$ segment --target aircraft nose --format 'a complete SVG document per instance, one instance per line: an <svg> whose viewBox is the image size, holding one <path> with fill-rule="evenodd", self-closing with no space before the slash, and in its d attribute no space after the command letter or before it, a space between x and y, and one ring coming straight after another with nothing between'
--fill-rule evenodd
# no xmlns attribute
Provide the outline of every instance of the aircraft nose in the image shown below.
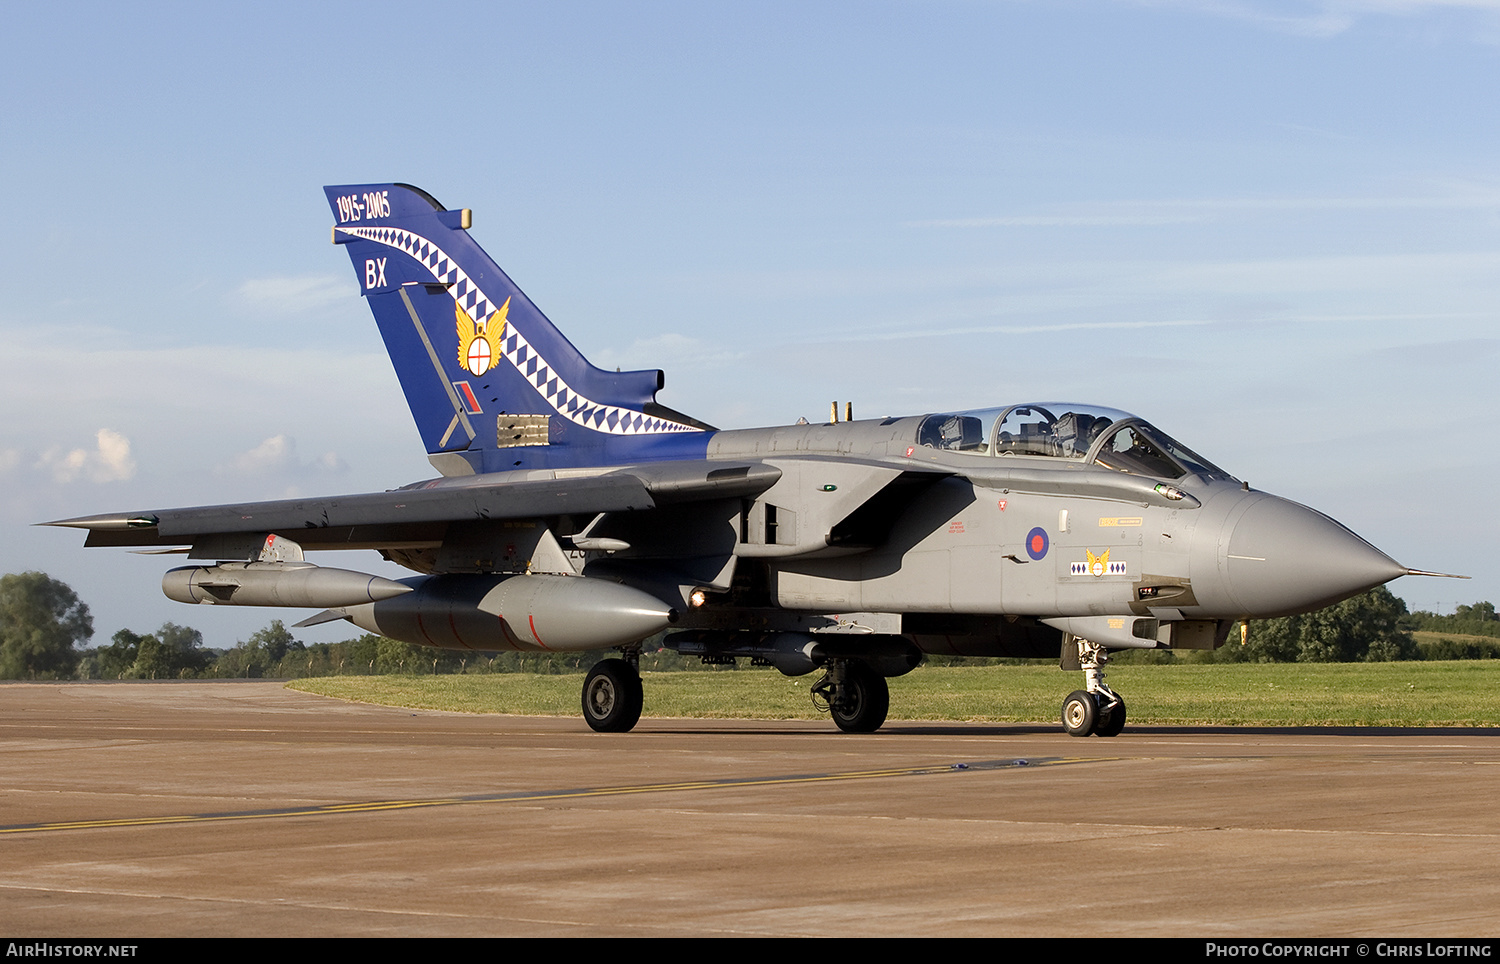
<svg viewBox="0 0 1500 964"><path fill-rule="evenodd" d="M1333 519L1296 503L1268 495L1250 504L1219 540L1218 564L1227 592L1245 615L1265 618L1315 610L1382 584L1408 570Z"/></svg>

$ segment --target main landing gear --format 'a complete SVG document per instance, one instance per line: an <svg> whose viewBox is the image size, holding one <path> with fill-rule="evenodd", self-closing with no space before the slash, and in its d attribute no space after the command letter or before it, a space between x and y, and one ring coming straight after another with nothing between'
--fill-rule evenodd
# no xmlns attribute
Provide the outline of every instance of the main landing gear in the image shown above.
<svg viewBox="0 0 1500 964"><path fill-rule="evenodd" d="M587 674L582 690L582 707L585 720L592 729L599 732L626 732L632 729L638 721L643 707L643 687L638 668L638 653L628 651L625 658L611 658L600 661Z"/></svg>
<svg viewBox="0 0 1500 964"><path fill-rule="evenodd" d="M1064 702L1062 708L1062 722L1069 735L1077 737L1097 736L1112 737L1121 733L1126 721L1126 706L1124 700L1110 689L1104 681L1109 652L1102 646L1089 640L1073 637L1078 647L1079 663L1085 674L1087 689L1072 692Z"/></svg>
<svg viewBox="0 0 1500 964"><path fill-rule="evenodd" d="M885 678L865 662L857 660L837 659L831 661L825 674L812 688L814 703L819 709L830 712L836 725L845 732L860 733L875 732L884 722L889 710L889 689Z"/></svg>
<svg viewBox="0 0 1500 964"><path fill-rule="evenodd" d="M884 723L889 709L889 689L885 677L866 662L850 659L837 659L829 662L825 675L812 687L814 703L820 709L830 712L836 725L845 732L866 733L875 731ZM626 651L623 657L605 659L594 665L585 678L581 696L583 715L589 727L598 732L628 732L638 722L643 706L643 687L638 668L638 652Z"/></svg>

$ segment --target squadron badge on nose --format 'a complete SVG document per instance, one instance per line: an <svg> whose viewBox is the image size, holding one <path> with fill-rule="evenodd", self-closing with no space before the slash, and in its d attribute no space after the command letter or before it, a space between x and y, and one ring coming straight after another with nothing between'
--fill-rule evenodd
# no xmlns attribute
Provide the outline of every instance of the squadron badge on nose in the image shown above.
<svg viewBox="0 0 1500 964"><path fill-rule="evenodd" d="M1106 575L1126 575L1126 563L1122 561L1112 563L1109 558L1110 550L1106 549L1098 556L1086 549L1087 562L1072 562L1070 569L1071 575L1088 575L1099 577Z"/></svg>

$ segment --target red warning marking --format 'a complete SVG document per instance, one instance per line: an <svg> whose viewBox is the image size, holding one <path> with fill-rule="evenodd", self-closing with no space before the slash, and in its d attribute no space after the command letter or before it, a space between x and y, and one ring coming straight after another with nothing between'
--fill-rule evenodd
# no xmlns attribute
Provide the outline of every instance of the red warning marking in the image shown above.
<svg viewBox="0 0 1500 964"><path fill-rule="evenodd" d="M503 615L498 617L500 621L502 632L506 639L514 650L521 651L523 647L520 642L514 635L509 628Z"/></svg>
<svg viewBox="0 0 1500 964"><path fill-rule="evenodd" d="M457 381L453 383L455 387L461 394L466 413L472 415L482 414L482 409L468 381Z"/></svg>
<svg viewBox="0 0 1500 964"><path fill-rule="evenodd" d="M550 649L540 638L534 623L534 614L528 614L528 622L530 626L531 633L536 643L544 649Z"/></svg>

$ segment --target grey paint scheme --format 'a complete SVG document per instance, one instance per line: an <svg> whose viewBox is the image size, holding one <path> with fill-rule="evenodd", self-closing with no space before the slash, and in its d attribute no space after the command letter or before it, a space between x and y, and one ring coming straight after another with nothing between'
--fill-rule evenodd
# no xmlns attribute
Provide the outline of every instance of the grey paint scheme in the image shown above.
<svg viewBox="0 0 1500 964"><path fill-rule="evenodd" d="M777 603L788 608L1054 617L1115 615L1156 617L1166 621L1276 616L1318 608L1408 571L1342 526L1311 509L1253 490L1234 480L1192 477L1173 481L1177 499L1159 493L1160 481L1060 459L969 455L914 446L919 417L760 430L719 432L710 445L710 458L760 458L781 471L781 478L757 500L794 519L796 535L773 546L743 546L740 555L766 557ZM849 558L849 550L828 545L828 534L848 509L842 488L829 494L821 486L857 479L859 497L896 474L933 476L936 480L896 520L884 542ZM1123 575L1074 575L1071 567L1107 550L1126 567ZM1051 541L1044 559L1032 560L1022 543L1033 527L1045 529Z"/></svg>
<svg viewBox="0 0 1500 964"><path fill-rule="evenodd" d="M596 663L582 686L583 715L596 730L628 730L640 716L639 640L672 626L665 644L715 661L749 657L792 673L827 670L810 689L844 730L865 732L881 726L889 706L885 678L911 670L924 654L1053 656L1084 671L1086 688L1067 697L1062 716L1071 734L1113 736L1125 723L1125 704L1102 680L1110 648L1207 648L1223 643L1233 620L1310 610L1409 572L1340 525L1304 507L1250 489L1150 425L1124 412L1087 405L1028 405L873 420L823 423L723 432L658 405L662 371L611 373L592 366L466 233L471 218L408 184L325 187L336 221L330 240L347 249L439 478L380 493L99 515L51 523L88 530L87 545L155 548L209 563L172 570L162 583L170 598L210 605L303 605L325 610L298 625L338 619L409 642L476 651L620 648L624 657ZM372 549L422 575L397 581L319 567L303 559L304 549ZM481 473L481 467L570 466Z"/></svg>
<svg viewBox="0 0 1500 964"><path fill-rule="evenodd" d="M668 627L667 646L714 661L749 657L793 674L827 670L812 690L844 730L867 732L882 724L888 699L882 676L901 675L928 654L1051 657L1085 673L1086 687L1064 701L1063 722L1072 734L1112 736L1125 724L1125 702L1103 682L1110 648L1204 649L1223 644L1234 620L1309 611L1411 572L1329 518L1208 469L1167 479L1106 468L1103 460L956 451L917 444L925 416L719 432L710 439L706 460L567 470L539 470L445 477L384 493L94 516L51 523L89 529L88 545L190 546L189 556L220 563L170 572L164 585L173 598L217 604L297 604L330 607L302 624L343 618L369 631L424 645L469 650L583 650L630 645ZM584 716L595 729L629 729L640 714L641 686L633 665L607 659L584 681ZM369 547L426 576L364 585L357 574L318 570L301 560L301 549Z"/></svg>
<svg viewBox="0 0 1500 964"><path fill-rule="evenodd" d="M626 468L610 467L582 470L532 470L436 479L381 493L98 515L46 523L89 530L86 546L165 546L200 545L213 538L227 541L194 557L249 560L259 551L265 534L282 533L307 547L349 549L442 544L452 524L642 510L708 497L729 498L759 492L775 481L774 470L759 464L736 462L720 464L665 462Z"/></svg>
<svg viewBox="0 0 1500 964"><path fill-rule="evenodd" d="M1160 638L1118 637L1111 645L1170 645L1172 622L1275 616L1314 609L1408 571L1326 516L1225 479L1174 479L1178 500L1160 494L1158 480L1056 458L978 456L914 446L919 417L717 432L704 462L669 462L585 470L516 472L444 478L384 493L84 517L51 524L90 529L87 545L194 546L193 556L252 562L265 534L274 531L309 548L377 548L422 572L532 573L533 544L523 558L483 548L516 541L515 528L493 528L522 519L563 541L624 547L608 552L568 552L570 572L630 584L678 609L685 629L704 621L688 609L694 589L729 592L746 566L759 566L767 596L748 608L752 627L767 622L758 609L806 614L837 626L836 613L886 613L925 650L973 655L1012 653L992 618L1146 617L1161 620ZM1074 575L1073 566L1107 550L1124 575ZM949 620L943 632L914 632L899 619L924 614L982 618ZM1022 543L1033 528L1043 528L1051 540L1044 558L1032 560ZM475 648L504 648L514 640L476 642ZM1060 624L1053 628L1074 632L1084 624ZM767 539L767 510L776 520Z"/></svg>

